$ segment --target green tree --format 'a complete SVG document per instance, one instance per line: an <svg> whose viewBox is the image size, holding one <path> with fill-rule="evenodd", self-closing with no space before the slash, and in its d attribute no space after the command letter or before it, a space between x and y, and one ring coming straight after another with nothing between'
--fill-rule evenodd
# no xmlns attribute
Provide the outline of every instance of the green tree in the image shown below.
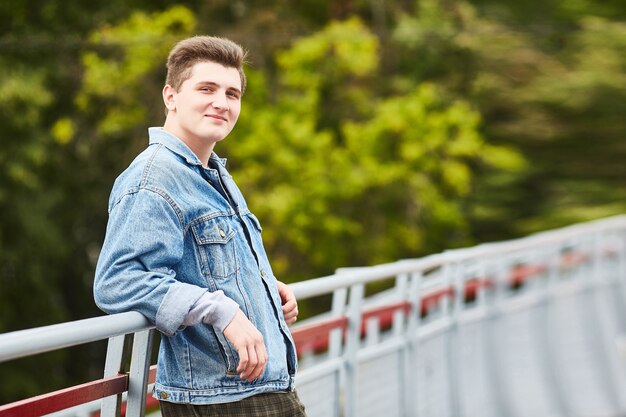
<svg viewBox="0 0 626 417"><path fill-rule="evenodd" d="M265 237L279 275L298 278L328 273L341 266L371 264L417 255L469 243L468 226L465 214L476 170L490 166L502 170L520 169L524 163L514 151L487 145L479 134L480 116L465 101L452 99L434 85L416 85L405 94L382 96L374 81L378 77L380 55L377 38L357 19L332 23L316 34L296 40L292 47L278 54L278 83L256 97L253 91L234 137L219 147L232 155L236 165L233 174L248 192L250 204L266 225ZM261 85L271 85L259 75Z"/></svg>
<svg viewBox="0 0 626 417"><path fill-rule="evenodd" d="M71 243L63 241L63 231L50 214L62 198L59 192L47 191L52 179L42 175L49 164L49 152L55 148L42 125L42 119L46 109L52 103L52 95L45 89L44 72L20 66L15 66L6 72L0 87L0 100L11 105L0 108L0 123L3 127L0 160L0 218L2 222L0 229L0 274L2 285L0 293L0 331L4 331L46 323L66 321L68 317L61 306L63 302L63 287L58 284L63 268L58 258L66 256ZM3 380L12 382L3 385L2 395L13 399L15 394L32 389L37 385L34 378L28 376L28 372L36 373L37 369L47 369L32 362L22 363L22 372L12 365L6 373L2 372ZM50 381L59 382L64 377L58 373L50 377Z"/></svg>
<svg viewBox="0 0 626 417"><path fill-rule="evenodd" d="M624 15L623 7L611 2L597 8L590 2L549 2L545 4L515 2L504 8L500 1L450 2L443 0L421 0L414 10L400 14L392 37L398 58L397 66L400 85L414 78L435 82L450 94L470 100L483 117L482 132L488 143L508 146L520 150L531 163L527 169L515 172L499 172L481 176L476 183L469 210L473 236L479 241L501 239L623 212L626 190L620 179L625 173L621 160L624 155L623 142L624 82L623 77L624 23L591 16L596 13L615 17ZM413 64L414 57L420 57L419 63Z"/></svg>

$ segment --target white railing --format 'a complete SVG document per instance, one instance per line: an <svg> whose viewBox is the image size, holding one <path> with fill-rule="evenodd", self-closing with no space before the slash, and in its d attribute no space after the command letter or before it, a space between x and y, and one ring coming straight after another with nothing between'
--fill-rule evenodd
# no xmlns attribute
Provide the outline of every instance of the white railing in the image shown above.
<svg viewBox="0 0 626 417"><path fill-rule="evenodd" d="M325 321L337 325L330 338L329 351L303 359L298 380L300 396L308 407L308 416L527 416L626 415L626 376L623 359L618 348L626 329L626 291L626 217L617 217L538 234L522 239L451 251L417 260L406 260L368 268L341 269L334 276L295 284L294 289L300 298L333 292L332 310ZM366 283L386 280L393 282L392 288L370 297L364 297ZM347 324L342 327L341 317L346 317Z"/></svg>
<svg viewBox="0 0 626 417"><path fill-rule="evenodd" d="M415 260L403 260L379 266L341 269L333 275L291 285L299 300L332 295L329 311L292 327L301 358L297 379L298 391L310 417L423 416L525 416L626 415L626 376L620 344L626 329L626 215L534 235L526 238L450 251ZM106 338L110 339L103 380L93 382L88 388L78 387L0 407L0 417L38 415L54 411L58 415L81 415L101 406L97 399L102 397L102 417L118 415L123 392L128 390L126 415L136 417L144 414L145 394L154 375L149 366L153 330L139 313L127 313L0 335L0 362ZM134 340L130 371L123 368L131 336ZM67 411L58 411L77 404L83 404Z"/></svg>

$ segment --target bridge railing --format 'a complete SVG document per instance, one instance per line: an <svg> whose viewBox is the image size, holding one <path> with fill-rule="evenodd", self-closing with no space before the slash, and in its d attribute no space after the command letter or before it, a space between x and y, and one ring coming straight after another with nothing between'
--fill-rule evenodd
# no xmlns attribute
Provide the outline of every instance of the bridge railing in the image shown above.
<svg viewBox="0 0 626 417"><path fill-rule="evenodd" d="M298 390L310 416L429 416L622 415L626 413L626 376L617 343L626 331L626 215L577 225L519 239L450 251L422 258L369 267L343 268L332 275L291 285L299 300L330 295L330 310L291 328L301 357L297 378ZM106 417L124 414L134 417L144 415L148 385L154 381L154 369L149 362L154 329L139 313L125 313L0 335L0 362L107 338L109 342L103 378L86 384L1 406L0 416L86 415L98 409Z"/></svg>
<svg viewBox="0 0 626 417"><path fill-rule="evenodd" d="M296 295L301 298L333 292L333 301L329 314L309 327L325 330L316 340L328 337L328 351L303 358L298 380L300 395L308 409L309 416L533 416L622 415L626 413L626 375L618 344L626 331L626 291L626 217L617 217L538 234L526 238L450 251L420 259L400 261L375 267L342 269L332 276L295 284ZM368 284L386 281L391 281L391 289L367 297Z"/></svg>

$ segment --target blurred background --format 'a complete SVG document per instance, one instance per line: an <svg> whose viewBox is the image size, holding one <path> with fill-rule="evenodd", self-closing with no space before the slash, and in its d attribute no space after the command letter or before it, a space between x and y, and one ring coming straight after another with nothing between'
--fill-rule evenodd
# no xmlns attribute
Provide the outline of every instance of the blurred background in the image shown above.
<svg viewBox="0 0 626 417"><path fill-rule="evenodd" d="M216 147L264 227L263 234L276 275L287 283L329 274L339 267L377 264L479 243L516 237L585 220L626 212L626 3L621 0L306 0L230 1L102 0L1 0L0 9L0 333L100 315L92 299L93 273L106 226L108 196L114 179L147 144L147 127L163 125L164 117L161 96L168 50L180 39L196 34L225 35L250 51L242 115L233 133ZM104 344L66 350L0 365L0 404L102 376ZM302 305L303 317L315 311L315 305Z"/></svg>

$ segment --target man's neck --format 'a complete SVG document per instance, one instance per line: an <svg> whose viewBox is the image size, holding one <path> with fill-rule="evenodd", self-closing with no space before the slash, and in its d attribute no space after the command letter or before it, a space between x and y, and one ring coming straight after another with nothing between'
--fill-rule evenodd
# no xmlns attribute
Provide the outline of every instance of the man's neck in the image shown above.
<svg viewBox="0 0 626 417"><path fill-rule="evenodd" d="M163 131L164 130L171 134L175 136L188 146L201 162L204 168L208 168L208 163L214 147L216 143L205 141L199 138L190 137L182 132L179 132L174 128L166 122L163 127Z"/></svg>

